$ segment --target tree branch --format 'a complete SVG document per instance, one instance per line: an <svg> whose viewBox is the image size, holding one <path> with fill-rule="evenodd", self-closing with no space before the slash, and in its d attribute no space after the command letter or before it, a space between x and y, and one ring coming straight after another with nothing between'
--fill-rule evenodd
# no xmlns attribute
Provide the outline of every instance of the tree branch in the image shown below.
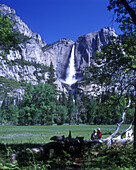
<svg viewBox="0 0 136 170"><path fill-rule="evenodd" d="M121 2L124 6L125 8L128 12L131 17L134 24L136 25L136 14L134 10L130 7L126 0L121 0Z"/></svg>
<svg viewBox="0 0 136 170"><path fill-rule="evenodd" d="M121 139L126 133L127 132L131 130L129 129L131 129L134 122L133 120L132 122L129 127L129 128L125 130L126 131L121 134Z"/></svg>

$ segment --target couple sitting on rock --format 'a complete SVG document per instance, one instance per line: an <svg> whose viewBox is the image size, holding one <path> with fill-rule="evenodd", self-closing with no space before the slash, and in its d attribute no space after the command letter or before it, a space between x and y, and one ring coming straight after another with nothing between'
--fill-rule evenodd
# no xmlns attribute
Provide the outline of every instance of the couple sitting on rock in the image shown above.
<svg viewBox="0 0 136 170"><path fill-rule="evenodd" d="M92 134L91 135L91 140L97 140L95 139L101 140L102 138L102 132L99 127L98 129L97 127L97 131L95 128Z"/></svg>

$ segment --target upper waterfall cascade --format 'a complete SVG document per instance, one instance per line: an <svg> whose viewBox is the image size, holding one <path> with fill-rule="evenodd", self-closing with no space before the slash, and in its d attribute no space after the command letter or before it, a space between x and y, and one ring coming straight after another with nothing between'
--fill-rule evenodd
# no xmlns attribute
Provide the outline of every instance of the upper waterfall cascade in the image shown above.
<svg viewBox="0 0 136 170"><path fill-rule="evenodd" d="M75 59L74 55L75 49L75 45L73 45L70 58L69 59L68 69L67 67L66 71L66 76L65 83L69 85L71 85L77 82L76 76L75 63L74 57Z"/></svg>

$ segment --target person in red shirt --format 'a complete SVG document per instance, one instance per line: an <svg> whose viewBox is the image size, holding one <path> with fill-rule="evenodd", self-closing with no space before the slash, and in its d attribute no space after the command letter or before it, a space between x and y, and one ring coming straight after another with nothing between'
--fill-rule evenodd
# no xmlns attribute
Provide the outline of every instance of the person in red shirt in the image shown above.
<svg viewBox="0 0 136 170"><path fill-rule="evenodd" d="M100 141L102 138L102 132L99 127L98 129L97 127L97 137Z"/></svg>

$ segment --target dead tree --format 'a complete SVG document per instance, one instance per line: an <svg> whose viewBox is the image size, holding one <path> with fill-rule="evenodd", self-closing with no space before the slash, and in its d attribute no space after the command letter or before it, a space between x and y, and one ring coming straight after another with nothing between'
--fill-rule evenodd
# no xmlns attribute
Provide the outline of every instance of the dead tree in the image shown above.
<svg viewBox="0 0 136 170"><path fill-rule="evenodd" d="M128 129L125 130L122 134L115 138L113 138L113 143L119 143L123 144L133 142L134 139L133 134L132 126L133 122L132 122Z"/></svg>
<svg viewBox="0 0 136 170"><path fill-rule="evenodd" d="M114 132L107 138L102 140L103 143L106 143L106 145L110 145L118 141L118 142L122 142L121 137L120 135L118 138L114 138L115 136L118 132L120 128L120 126L124 123L124 119L127 111L131 104L131 100L129 98L129 102L126 108L125 109L125 110L122 115L121 121L118 123L117 122L117 126ZM130 131L130 128L133 126L131 125L128 129L128 130L125 131L125 134L129 129ZM130 140L128 138L125 140Z"/></svg>

